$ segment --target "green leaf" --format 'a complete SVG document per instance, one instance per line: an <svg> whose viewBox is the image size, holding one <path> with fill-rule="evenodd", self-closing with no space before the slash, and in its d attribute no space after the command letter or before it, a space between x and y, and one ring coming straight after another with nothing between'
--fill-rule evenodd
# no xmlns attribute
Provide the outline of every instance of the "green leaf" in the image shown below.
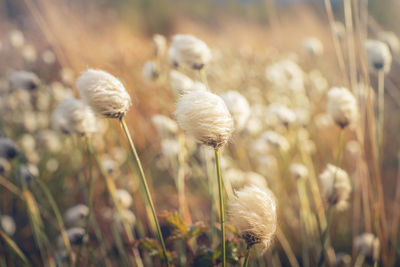
<svg viewBox="0 0 400 267"><path fill-rule="evenodd" d="M24 254L15 242L2 231L0 229L0 235L1 237L8 245L18 256L26 265L28 265L28 261Z"/></svg>

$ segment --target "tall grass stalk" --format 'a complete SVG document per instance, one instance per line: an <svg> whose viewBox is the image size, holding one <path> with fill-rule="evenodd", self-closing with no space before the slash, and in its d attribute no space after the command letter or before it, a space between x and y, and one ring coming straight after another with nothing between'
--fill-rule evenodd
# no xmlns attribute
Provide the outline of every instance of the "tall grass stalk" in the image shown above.
<svg viewBox="0 0 400 267"><path fill-rule="evenodd" d="M276 232L276 234L277 238L289 261L292 267L300 267L300 266L292 249L289 242L286 237L282 231L279 226Z"/></svg>
<svg viewBox="0 0 400 267"><path fill-rule="evenodd" d="M227 266L226 265L226 254L225 233L225 218L224 207L223 190L222 179L220 167L219 150L220 149L215 149L215 157L217 173L218 184L219 194L220 218L221 234L222 254L222 263L223 267Z"/></svg>
<svg viewBox="0 0 400 267"><path fill-rule="evenodd" d="M157 216L155 209L147 183L143 169L138 155L127 126L123 117L120 118L120 123L127 138L129 143L132 155L136 163L139 170L139 176L144 187L148 203L149 203L153 216L156 225L158 237L161 244L164 260L168 267L170 266L166 248Z"/></svg>
<svg viewBox="0 0 400 267"><path fill-rule="evenodd" d="M357 69L355 52L354 35L353 26L353 22L352 7L351 0L344 0L344 10L345 18L346 34L348 53L349 68L350 76L351 91L355 92L354 91L356 87L357 81Z"/></svg>
<svg viewBox="0 0 400 267"><path fill-rule="evenodd" d="M31 266L31 265L26 257L22 251L14 241L5 233L1 230L0 231L0 238L4 240L4 241L17 256L24 262L24 266ZM6 264L5 266L7 266Z"/></svg>
<svg viewBox="0 0 400 267"><path fill-rule="evenodd" d="M379 164L381 165L383 162L383 141L384 121L384 72L385 71L381 70L378 73L378 124L378 141L377 139L378 147L378 154Z"/></svg>
<svg viewBox="0 0 400 267"><path fill-rule="evenodd" d="M129 225L126 221L123 215L122 211L123 211L119 201L116 194L116 187L114 181L110 178L108 174L104 168L98 155L94 149L93 151L93 155L101 174L105 180L107 189L117 210L118 215L121 219L122 225L127 237L130 244L134 244L134 236L132 230ZM136 247L132 246L132 254L133 252L135 262L138 267L143 267L143 263L139 253Z"/></svg>
<svg viewBox="0 0 400 267"><path fill-rule="evenodd" d="M86 136L86 143L88 154L88 165L89 173L88 202L88 214L85 223L84 231L85 230L84 234L86 238L84 238L82 243L79 248L76 260L76 262L75 266L79 266L82 250L86 242L85 240L89 237L88 236L89 224L92 216L93 210L93 197L94 193L93 176L93 152L90 138Z"/></svg>

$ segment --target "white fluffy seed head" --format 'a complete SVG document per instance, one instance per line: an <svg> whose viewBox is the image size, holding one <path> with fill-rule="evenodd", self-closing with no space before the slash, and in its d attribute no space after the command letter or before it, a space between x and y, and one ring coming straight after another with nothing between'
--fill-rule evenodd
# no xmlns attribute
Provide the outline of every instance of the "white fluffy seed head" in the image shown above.
<svg viewBox="0 0 400 267"><path fill-rule="evenodd" d="M203 83L199 82L195 82L191 79L185 75L178 71L174 70L173 69L170 73L170 83L172 88L176 94L177 95L182 95L191 91L199 90L203 91L207 91L206 87Z"/></svg>
<svg viewBox="0 0 400 267"><path fill-rule="evenodd" d="M380 243L378 238L376 237L371 233L364 233L355 238L355 246L358 252L366 257L371 260L377 260L379 257Z"/></svg>
<svg viewBox="0 0 400 267"><path fill-rule="evenodd" d="M286 138L283 136L273 131L269 130L264 132L263 132L260 137L260 139L266 141L269 146L279 151L281 151L285 152L289 150L290 146L290 145Z"/></svg>
<svg viewBox="0 0 400 267"><path fill-rule="evenodd" d="M290 165L290 171L294 178L297 179L303 179L307 177L308 175L308 170L306 166L302 164L298 163L294 163Z"/></svg>
<svg viewBox="0 0 400 267"><path fill-rule="evenodd" d="M262 251L266 251L269 247L276 231L277 223L276 205L275 198L272 192L265 188L261 189L256 186L248 186L236 192L236 195L229 204L230 209L228 210L231 219L238 231L239 236L243 238L249 247L258 244Z"/></svg>
<svg viewBox="0 0 400 267"><path fill-rule="evenodd" d="M81 136L89 136L97 131L97 120L95 115L91 108L82 101L77 99L72 98L64 101L57 106L52 115L52 120L53 128L57 130L67 134L74 133Z"/></svg>
<svg viewBox="0 0 400 267"><path fill-rule="evenodd" d="M130 208L133 202L133 199L129 192L123 189L118 189L117 191L116 189L116 193L117 199L118 199L120 203L122 208L126 209Z"/></svg>
<svg viewBox="0 0 400 267"><path fill-rule="evenodd" d="M156 81L159 76L156 63L152 61L147 61L144 65L142 71L142 75L144 80L147 84L151 84L152 82Z"/></svg>
<svg viewBox="0 0 400 267"><path fill-rule="evenodd" d="M357 102L355 98L352 93L345 88L341 87L335 87L330 89L327 95L328 95L327 112L339 127L344 128L349 125L355 124L358 119L358 111Z"/></svg>
<svg viewBox="0 0 400 267"><path fill-rule="evenodd" d="M221 95L221 97L224 101L229 111L233 118L234 122L235 130L239 131L243 130L246 125L248 119L250 115L250 107L248 102L246 98L238 92L236 91L229 91Z"/></svg>
<svg viewBox="0 0 400 267"><path fill-rule="evenodd" d="M161 137L170 137L176 135L178 131L178 126L176 122L168 117L163 115L154 115L151 119L153 123L157 129Z"/></svg>
<svg viewBox="0 0 400 267"><path fill-rule="evenodd" d="M182 129L190 135L194 136L198 141L217 149L224 145L229 139L233 131L233 120L222 98L210 92L196 90L183 95L179 98L176 109L175 114L178 124Z"/></svg>
<svg viewBox="0 0 400 267"><path fill-rule="evenodd" d="M394 32L387 31L383 31L378 34L378 39L383 42L387 44L392 54L399 54L400 52L400 41L399 39Z"/></svg>
<svg viewBox="0 0 400 267"><path fill-rule="evenodd" d="M314 37L307 37L309 38L305 38L302 43L303 49L310 55L315 57L316 56L321 56L323 53L323 45L321 41L318 38Z"/></svg>
<svg viewBox="0 0 400 267"><path fill-rule="evenodd" d="M88 69L77 79L77 86L84 101L90 105L95 112L103 116L113 118L122 118L130 108L131 104L131 99L123 84L114 76L104 71L100 70Z"/></svg>
<svg viewBox="0 0 400 267"><path fill-rule="evenodd" d="M10 84L12 88L29 90L33 90L38 88L40 84L40 80L38 76L34 73L26 71L15 71L11 73L9 80Z"/></svg>
<svg viewBox="0 0 400 267"><path fill-rule="evenodd" d="M335 166L331 164L328 164L324 171L319 176L321 184L322 190L322 194L327 202L331 205L334 205L338 210L342 210L346 208L348 204L348 200L352 189L348 175L344 170Z"/></svg>
<svg viewBox="0 0 400 267"><path fill-rule="evenodd" d="M84 227L86 220L87 215L88 217L89 210L87 206L83 204L79 204L77 205L72 207L68 209L67 210L64 215L65 222L68 227Z"/></svg>
<svg viewBox="0 0 400 267"><path fill-rule="evenodd" d="M383 71L387 74L390 70L392 61L392 56L389 47L383 42L375 40L367 40L364 42L364 46L366 50L369 70L371 72L376 72Z"/></svg>
<svg viewBox="0 0 400 267"><path fill-rule="evenodd" d="M186 34L179 34L173 36L172 42L169 51L169 56L171 63L175 66L182 66L199 70L203 68L211 59L211 52L207 45L201 40L192 35Z"/></svg>
<svg viewBox="0 0 400 267"><path fill-rule="evenodd" d="M81 227L74 227L67 230L66 233L71 245L74 246L82 244L83 241L85 236L85 229ZM57 244L60 249L66 248L65 247L65 245L63 239L61 235L59 235L57 239Z"/></svg>
<svg viewBox="0 0 400 267"><path fill-rule="evenodd" d="M280 123L286 127L287 127L293 124L296 120L296 114L290 109L284 105L278 104L271 104L270 106L269 104L267 111L269 116L272 116L276 118Z"/></svg>
<svg viewBox="0 0 400 267"><path fill-rule="evenodd" d="M16 225L14 220L11 216L5 215L1 215L0 218L0 229L2 230L10 236L14 235L14 234L16 231Z"/></svg>

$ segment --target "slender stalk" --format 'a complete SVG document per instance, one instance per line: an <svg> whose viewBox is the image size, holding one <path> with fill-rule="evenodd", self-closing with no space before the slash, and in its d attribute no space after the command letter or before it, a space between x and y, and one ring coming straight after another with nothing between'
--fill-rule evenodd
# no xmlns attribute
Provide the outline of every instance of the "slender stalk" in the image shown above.
<svg viewBox="0 0 400 267"><path fill-rule="evenodd" d="M220 214L221 233L222 253L222 259L223 267L227 266L226 265L226 256L225 235L225 224L224 226L225 219L224 208L223 191L222 178L220 169L219 150L215 148L215 158L217 171L218 181L219 194Z"/></svg>
<svg viewBox="0 0 400 267"><path fill-rule="evenodd" d="M209 86L207 77L205 69L205 67L203 67L203 68L199 70L200 77L202 82L203 82L207 89L210 89Z"/></svg>
<svg viewBox="0 0 400 267"><path fill-rule="evenodd" d="M383 160L383 139L384 119L384 72L385 71L381 70L378 73L378 143L378 156L379 164L382 164Z"/></svg>
<svg viewBox="0 0 400 267"><path fill-rule="evenodd" d="M88 207L88 214L85 223L84 232L86 237L88 236L89 222L90 222L93 210L93 196L94 192L93 179L93 175L92 171L93 165L93 152L91 142L89 137L86 137L86 142L88 153L88 158L89 178L89 186ZM86 242L86 238L84 238L79 248L75 266L79 266L81 256L83 247Z"/></svg>
<svg viewBox="0 0 400 267"><path fill-rule="evenodd" d="M247 250L243 264L243 267L247 267L248 266L249 258L251 250L251 247L248 247Z"/></svg>
<svg viewBox="0 0 400 267"><path fill-rule="evenodd" d="M144 187L147 199L151 209L154 220L156 224L157 231L159 240L161 244L162 248L163 254L164 259L168 267L170 266L164 241L159 223L155 209L147 183L143 169L138 155L130 134L124 119L120 117L120 123L128 140L131 149L132 155L136 162L139 170L139 176Z"/></svg>

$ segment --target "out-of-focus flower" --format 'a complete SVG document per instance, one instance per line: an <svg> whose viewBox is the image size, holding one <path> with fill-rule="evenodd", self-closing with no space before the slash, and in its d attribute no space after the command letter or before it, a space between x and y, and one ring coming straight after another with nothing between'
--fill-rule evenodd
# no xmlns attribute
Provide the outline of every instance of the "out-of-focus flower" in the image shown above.
<svg viewBox="0 0 400 267"><path fill-rule="evenodd" d="M322 190L322 194L326 200L330 205L333 205L339 210L347 209L348 201L352 189L348 175L344 170L337 167L331 164L328 164L325 170L319 176L321 184Z"/></svg>
<svg viewBox="0 0 400 267"><path fill-rule="evenodd" d="M199 141L216 149L224 145L229 139L233 131L233 121L231 115L222 98L212 93L204 91L193 91L181 96L178 101L175 113L178 124L184 131L193 136Z"/></svg>
<svg viewBox="0 0 400 267"><path fill-rule="evenodd" d="M56 60L56 55L50 50L45 50L42 54L41 56L44 63L48 64L49 65L54 64Z"/></svg>
<svg viewBox="0 0 400 267"><path fill-rule="evenodd" d="M12 236L16 231L16 225L14 220L11 216L5 215L0 215L0 229L2 229L7 235Z"/></svg>
<svg viewBox="0 0 400 267"><path fill-rule="evenodd" d="M36 165L28 163L29 164L21 164L19 168L19 178L24 181L28 183L32 181L37 177L39 176L39 171Z"/></svg>
<svg viewBox="0 0 400 267"><path fill-rule="evenodd" d="M40 80L38 76L34 73L26 71L16 71L12 72L9 79L10 85L12 87L17 89L21 89L32 90L37 89L40 83Z"/></svg>
<svg viewBox="0 0 400 267"><path fill-rule="evenodd" d="M173 120L163 115L155 115L152 117L152 121L153 123L156 127L159 133L162 137L167 137L174 136L178 131L178 127L177 123Z"/></svg>
<svg viewBox="0 0 400 267"><path fill-rule="evenodd" d="M267 250L269 247L275 234L277 225L276 205L275 198L270 190L265 188L261 189L256 186L248 186L236 192L236 196L229 204L230 207L229 212L231 220L237 229L240 237L242 237L246 242L248 247L252 247L254 245L259 245L263 251Z"/></svg>
<svg viewBox="0 0 400 267"><path fill-rule="evenodd" d="M156 63L152 61L147 61L144 65L142 71L142 75L144 80L147 84L151 84L152 82L156 81L159 75Z"/></svg>
<svg viewBox="0 0 400 267"><path fill-rule="evenodd" d="M234 121L234 124L235 130L240 131L245 127L248 118L250 114L250 107L246 98L238 92L236 91L229 91L221 95L221 97L224 101Z"/></svg>
<svg viewBox="0 0 400 267"><path fill-rule="evenodd" d="M22 57L28 62L35 62L37 58L37 54L35 49L34 46L30 45L24 45L22 49Z"/></svg>
<svg viewBox="0 0 400 267"><path fill-rule="evenodd" d="M174 139L163 139L161 142L161 150L163 155L168 158L176 158L178 155L180 150L180 146L178 141Z"/></svg>
<svg viewBox="0 0 400 267"><path fill-rule="evenodd" d="M383 31L383 32L378 33L378 39L383 42L387 44L392 54L399 54L400 52L400 41L399 39L394 32L387 31Z"/></svg>
<svg viewBox="0 0 400 267"><path fill-rule="evenodd" d="M81 136L87 136L92 134L97 131L97 124L96 117L94 113L91 108L82 101L77 99L72 98L60 103L54 111L52 115L52 121L54 129L68 134L73 133L77 134Z"/></svg>
<svg viewBox="0 0 400 267"><path fill-rule="evenodd" d="M129 192L123 189L120 189L116 190L116 196L121 205L121 206L123 209L127 209L130 208L133 202L133 199Z"/></svg>
<svg viewBox="0 0 400 267"><path fill-rule="evenodd" d="M8 159L12 159L16 157L18 155L19 151L16 145L11 139L3 137L0 137L0 157L3 158Z"/></svg>
<svg viewBox="0 0 400 267"><path fill-rule="evenodd" d="M371 233L364 233L355 238L355 246L358 252L359 253L365 256L367 260L374 262L374 261L378 260L380 251L380 243L378 238L376 237Z"/></svg>
<svg viewBox="0 0 400 267"><path fill-rule="evenodd" d="M123 221L127 223L129 227L134 227L134 226L136 222L136 217L132 211L127 209L123 209L121 212L121 217L116 211L114 214L114 219L116 223L121 232L123 228L122 222L123 224Z"/></svg>
<svg viewBox="0 0 400 267"><path fill-rule="evenodd" d="M273 84L275 88L279 89L281 91L295 91L304 92L304 74L300 66L291 60L281 60L271 65L266 68L266 76L267 80Z"/></svg>
<svg viewBox="0 0 400 267"><path fill-rule="evenodd" d="M302 43L303 49L310 55L315 57L316 56L321 56L323 53L323 45L321 41L318 38L314 37L307 37L309 38L305 38Z"/></svg>
<svg viewBox="0 0 400 267"><path fill-rule="evenodd" d="M350 255L343 253L337 253L335 256L334 267L351 267L351 265L352 259Z"/></svg>
<svg viewBox="0 0 400 267"><path fill-rule="evenodd" d="M299 179L307 178L308 174L308 170L306 166L302 164L298 163L294 163L290 165L290 171L293 176L296 180Z"/></svg>
<svg viewBox="0 0 400 267"><path fill-rule="evenodd" d="M10 43L13 47L18 48L22 47L24 44L25 39L23 33L21 31L17 30L12 30L9 34L9 39Z"/></svg>
<svg viewBox="0 0 400 267"><path fill-rule="evenodd" d="M261 134L260 138L264 140L273 148L279 151L281 151L285 152L289 150L290 146L290 145L286 138L283 136L273 131L268 130Z"/></svg>
<svg viewBox="0 0 400 267"><path fill-rule="evenodd" d="M202 69L211 59L211 52L207 45L204 42L192 35L184 34L179 34L173 36L172 42L169 51L169 56L171 63L175 66L182 66L195 69Z"/></svg>
<svg viewBox="0 0 400 267"><path fill-rule="evenodd" d="M100 70L88 69L77 79L77 86L84 101L90 105L95 112L103 116L113 118L120 118L124 116L131 106L131 99L123 84L115 77L108 73Z"/></svg>
<svg viewBox="0 0 400 267"><path fill-rule="evenodd" d="M288 127L294 123L296 119L296 114L290 109L284 105L276 104L272 104L268 107L267 111L269 116L273 116L277 118L280 123L286 127Z"/></svg>
<svg viewBox="0 0 400 267"><path fill-rule="evenodd" d="M67 237L68 238L71 245L74 246L80 245L83 243L85 235L85 229L81 227L75 227L71 228L66 231ZM65 247L65 245L62 237L60 234L57 239L57 246L60 248L64 249Z"/></svg>
<svg viewBox="0 0 400 267"><path fill-rule="evenodd" d="M177 95L182 95L191 91L199 90L206 91L207 89L205 85L203 83L199 82L195 82L185 75L178 71L174 70L173 69L170 73L170 80L171 86L174 91Z"/></svg>
<svg viewBox="0 0 400 267"><path fill-rule="evenodd" d="M345 88L341 87L335 87L330 89L328 93L327 111L332 118L339 127L344 128L349 125L355 124L358 119L358 109L356 100L352 93Z"/></svg>
<svg viewBox="0 0 400 267"><path fill-rule="evenodd" d="M390 71L392 60L392 55L391 55L389 47L383 42L375 40L367 40L364 42L364 46L366 50L368 62L368 67L370 72L375 72L384 71L384 73L388 73Z"/></svg>
<svg viewBox="0 0 400 267"><path fill-rule="evenodd" d="M85 225L86 219L89 213L89 210L87 206L83 204L79 204L67 209L67 210L64 215L65 221L67 226L70 227L84 227Z"/></svg>

